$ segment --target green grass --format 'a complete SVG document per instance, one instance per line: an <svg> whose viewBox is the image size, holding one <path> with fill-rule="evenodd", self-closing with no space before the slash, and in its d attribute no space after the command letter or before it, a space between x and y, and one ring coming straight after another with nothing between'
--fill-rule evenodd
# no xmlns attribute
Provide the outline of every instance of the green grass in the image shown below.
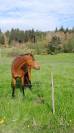
<svg viewBox="0 0 74 133"><path fill-rule="evenodd" d="M34 57L40 62L41 67L40 71L32 70L32 82L33 86L31 91L28 89L25 90L25 97L23 97L21 92L19 88L16 89L16 95L14 99L12 99L11 94L11 88L10 84L11 80L11 75L10 71L12 59L11 57L7 57L3 56L0 61L0 133L73 133L74 131L74 54L60 54L56 55L38 55ZM52 113L51 102L51 70L53 73L54 80L55 96L55 114Z"/></svg>

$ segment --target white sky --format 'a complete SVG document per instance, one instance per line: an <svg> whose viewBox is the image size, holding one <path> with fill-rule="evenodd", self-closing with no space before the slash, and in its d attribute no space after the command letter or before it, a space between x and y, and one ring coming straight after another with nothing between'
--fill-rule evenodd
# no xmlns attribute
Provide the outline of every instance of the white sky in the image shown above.
<svg viewBox="0 0 74 133"><path fill-rule="evenodd" d="M6 30L10 30L12 28L19 28L24 30L28 29L32 29L32 28L44 31L54 30L57 26L58 28L62 26L72 28L70 27L74 27L74 0L0 0L0 26L1 30L6 31Z"/></svg>

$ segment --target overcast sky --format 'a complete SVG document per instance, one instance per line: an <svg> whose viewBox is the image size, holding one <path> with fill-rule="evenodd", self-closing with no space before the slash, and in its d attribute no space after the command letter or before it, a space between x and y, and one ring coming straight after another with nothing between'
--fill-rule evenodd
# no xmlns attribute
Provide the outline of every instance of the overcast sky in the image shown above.
<svg viewBox="0 0 74 133"><path fill-rule="evenodd" d="M44 31L54 30L57 26L58 28L62 26L72 28L70 27L74 27L74 0L0 0L0 27L2 31L10 30L12 28L19 28L24 30L31 29L33 29L32 28L36 30L36 29Z"/></svg>

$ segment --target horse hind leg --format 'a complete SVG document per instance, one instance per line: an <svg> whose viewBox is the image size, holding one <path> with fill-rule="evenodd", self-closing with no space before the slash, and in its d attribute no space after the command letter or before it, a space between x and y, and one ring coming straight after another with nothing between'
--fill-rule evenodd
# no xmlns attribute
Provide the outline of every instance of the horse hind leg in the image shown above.
<svg viewBox="0 0 74 133"><path fill-rule="evenodd" d="M25 84L24 85L30 89L32 88L31 80L29 78L28 72L24 75L24 79L25 83L24 81Z"/></svg>
<svg viewBox="0 0 74 133"><path fill-rule="evenodd" d="M32 85L30 79L28 82L28 86L30 90L32 89Z"/></svg>
<svg viewBox="0 0 74 133"><path fill-rule="evenodd" d="M12 78L11 86L12 90L12 97L16 96L15 95L14 96L16 84L16 79L14 78Z"/></svg>
<svg viewBox="0 0 74 133"><path fill-rule="evenodd" d="M21 84L23 95L24 96L25 95L24 92L24 77L22 77L21 80Z"/></svg>

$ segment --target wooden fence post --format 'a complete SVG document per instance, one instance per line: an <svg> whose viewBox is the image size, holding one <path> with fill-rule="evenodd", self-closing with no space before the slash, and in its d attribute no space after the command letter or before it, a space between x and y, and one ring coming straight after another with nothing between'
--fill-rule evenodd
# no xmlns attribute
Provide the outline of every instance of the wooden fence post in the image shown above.
<svg viewBox="0 0 74 133"><path fill-rule="evenodd" d="M0 49L0 60L1 58L1 47Z"/></svg>
<svg viewBox="0 0 74 133"><path fill-rule="evenodd" d="M55 111L55 101L54 98L55 100L54 95L54 86L53 77L53 73L51 71L51 95L52 107L52 111L54 115Z"/></svg>

